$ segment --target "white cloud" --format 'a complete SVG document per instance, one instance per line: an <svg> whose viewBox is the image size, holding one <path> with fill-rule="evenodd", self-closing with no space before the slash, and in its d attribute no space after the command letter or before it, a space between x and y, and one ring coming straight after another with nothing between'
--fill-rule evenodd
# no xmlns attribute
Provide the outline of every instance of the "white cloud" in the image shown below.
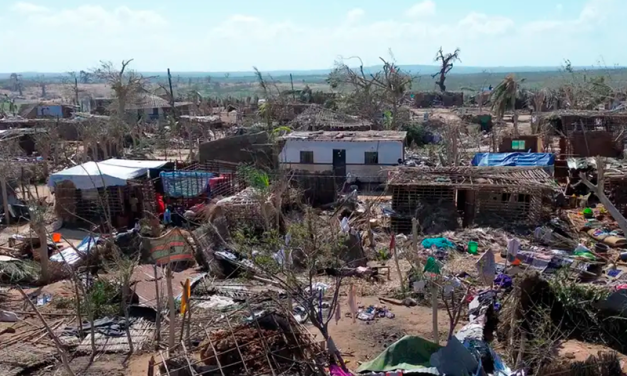
<svg viewBox="0 0 627 376"><path fill-rule="evenodd" d="M351 10L347 13L347 20L349 23L353 23L359 21L365 15L365 11L360 8L356 8Z"/></svg>
<svg viewBox="0 0 627 376"><path fill-rule="evenodd" d="M627 52L615 47L617 35L621 35L621 15L627 14L627 2L623 0L591 0L570 19L563 17L552 19L543 14L530 21L518 22L516 15L489 15L476 10L455 18L437 14L433 0L426 0L405 11L400 10L382 19L365 7L349 10L337 24L326 24L326 20L295 14L292 18L276 19L247 14L235 14L209 25L177 23L166 14L150 9L87 5L54 9L47 9L28 3L17 3L9 7L14 13L4 13L6 21L0 29L0 50L12 52L12 58L0 61L0 72L18 70L62 71L83 69L94 66L100 59L116 61L135 57L134 67L143 70L195 70L200 71L249 70L254 64L263 70L280 69L310 69L330 67L338 56L360 56L367 65L379 63L378 56L385 56L391 47L399 64L431 64L435 53L441 45L446 51L459 47L464 65L487 66L504 65L558 65L567 57L577 65L593 64L601 54L608 64L627 64ZM47 49L44 61L39 50L31 46L60 46Z"/></svg>
<svg viewBox="0 0 627 376"><path fill-rule="evenodd" d="M48 8L38 5L26 2L17 2L10 8L14 11L22 13L35 13L44 12L48 11Z"/></svg>
<svg viewBox="0 0 627 376"><path fill-rule="evenodd" d="M435 15L436 11L436 4L431 0L425 0L421 2L414 5L407 10L406 13L407 16L415 18L420 17L431 16Z"/></svg>

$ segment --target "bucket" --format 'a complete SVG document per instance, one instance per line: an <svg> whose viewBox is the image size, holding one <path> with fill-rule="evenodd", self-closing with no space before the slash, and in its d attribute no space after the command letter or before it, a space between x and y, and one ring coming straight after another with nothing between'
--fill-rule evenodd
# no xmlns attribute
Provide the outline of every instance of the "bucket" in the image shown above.
<svg viewBox="0 0 627 376"><path fill-rule="evenodd" d="M61 234L59 233L52 233L52 241L55 243L57 243L61 241Z"/></svg>
<svg viewBox="0 0 627 376"><path fill-rule="evenodd" d="M468 253L475 255L478 253L478 243L474 241L469 241L468 244Z"/></svg>

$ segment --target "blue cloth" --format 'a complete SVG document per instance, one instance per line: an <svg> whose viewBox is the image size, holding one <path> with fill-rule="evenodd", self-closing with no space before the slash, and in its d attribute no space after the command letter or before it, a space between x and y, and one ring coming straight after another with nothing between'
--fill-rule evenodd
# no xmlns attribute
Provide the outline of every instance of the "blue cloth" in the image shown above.
<svg viewBox="0 0 627 376"><path fill-rule="evenodd" d="M161 171L160 175L162 182L163 190L166 196L176 198L182 197L187 198L196 197L201 195L204 193L210 193L210 189L209 180L216 175L215 174L206 172L192 171L168 171L170 172Z"/></svg>
<svg viewBox="0 0 627 376"><path fill-rule="evenodd" d="M421 243L424 248L430 248L434 246L439 249L443 249L450 248L454 249L455 245L450 241L446 238L426 238Z"/></svg>
<svg viewBox="0 0 627 376"><path fill-rule="evenodd" d="M506 166L529 167L542 167L553 166L555 161L555 156L551 153L526 153L515 152L511 153L476 153L471 163L472 166Z"/></svg>

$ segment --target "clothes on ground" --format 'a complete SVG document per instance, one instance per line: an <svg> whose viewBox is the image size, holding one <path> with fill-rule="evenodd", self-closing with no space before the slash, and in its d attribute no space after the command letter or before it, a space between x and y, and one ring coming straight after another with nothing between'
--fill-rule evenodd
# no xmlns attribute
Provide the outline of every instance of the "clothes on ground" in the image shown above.
<svg viewBox="0 0 627 376"><path fill-rule="evenodd" d="M422 246L427 249L435 246L436 248L441 249L454 249L456 248L454 244L449 240L446 238L441 237L439 238L427 238L422 241Z"/></svg>

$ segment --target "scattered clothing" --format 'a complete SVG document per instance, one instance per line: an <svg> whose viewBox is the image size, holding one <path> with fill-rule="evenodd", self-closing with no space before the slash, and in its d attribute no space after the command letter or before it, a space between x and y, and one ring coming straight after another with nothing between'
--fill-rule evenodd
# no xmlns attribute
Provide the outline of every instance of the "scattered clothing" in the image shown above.
<svg viewBox="0 0 627 376"><path fill-rule="evenodd" d="M423 247L428 249L429 248L434 247L434 246L439 249L454 249L456 248L454 244L449 240L446 238L426 238L421 243Z"/></svg>

